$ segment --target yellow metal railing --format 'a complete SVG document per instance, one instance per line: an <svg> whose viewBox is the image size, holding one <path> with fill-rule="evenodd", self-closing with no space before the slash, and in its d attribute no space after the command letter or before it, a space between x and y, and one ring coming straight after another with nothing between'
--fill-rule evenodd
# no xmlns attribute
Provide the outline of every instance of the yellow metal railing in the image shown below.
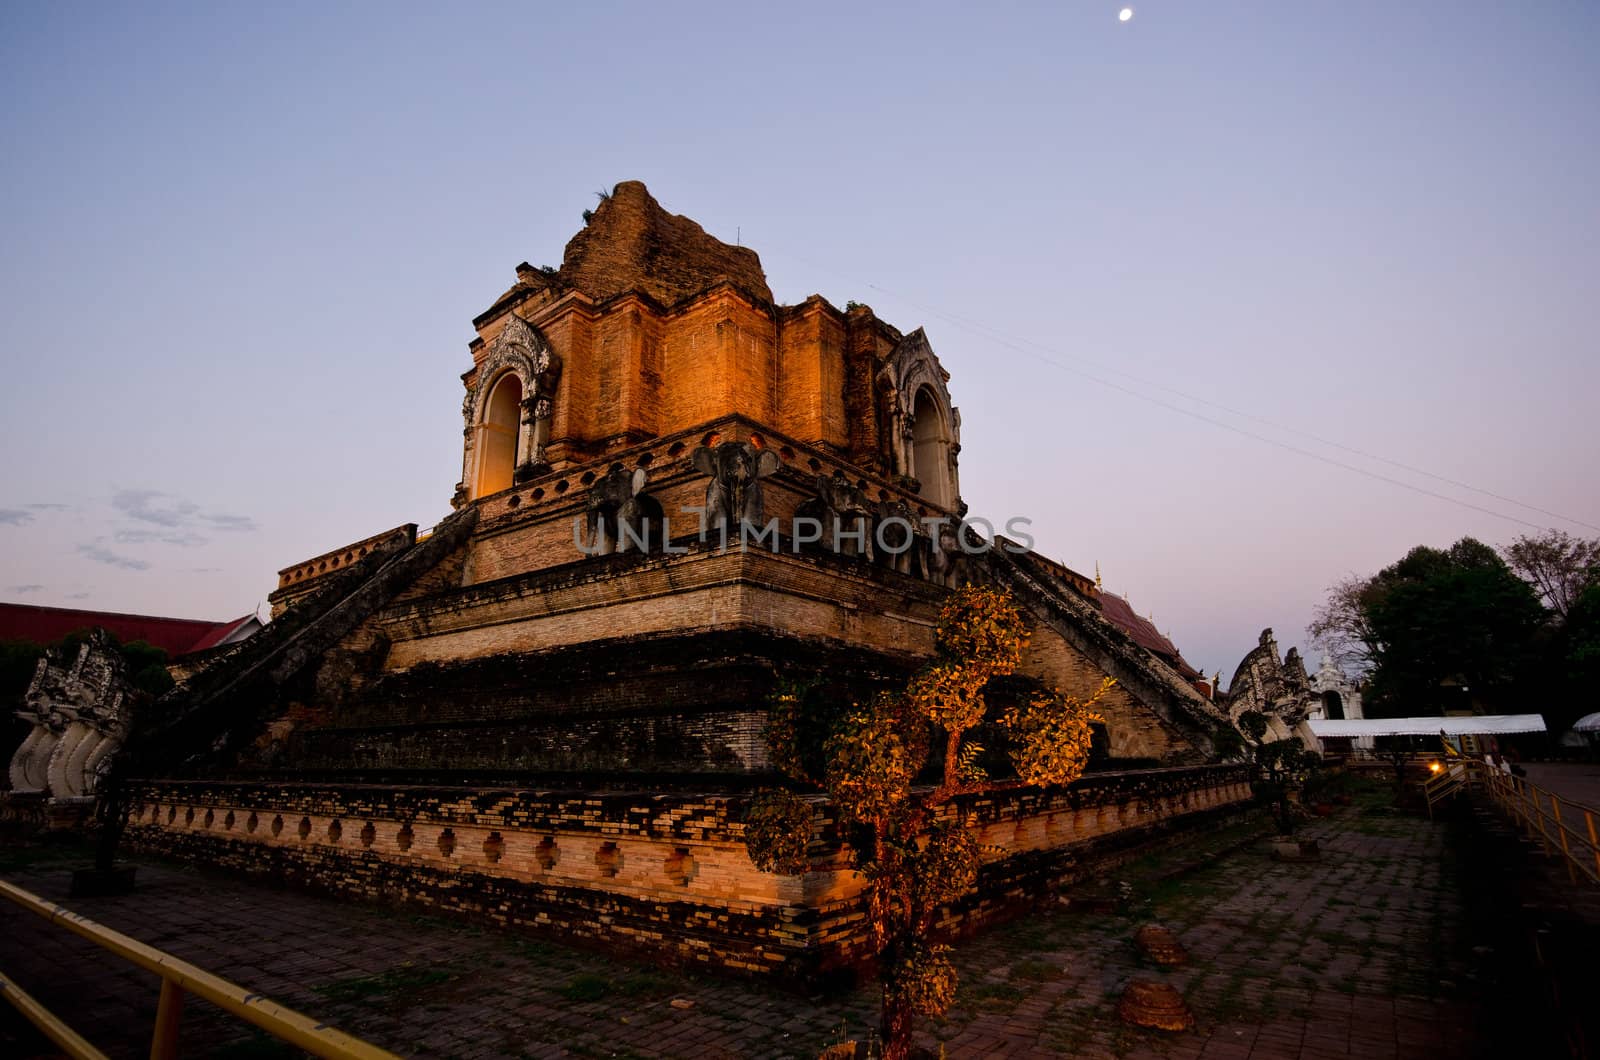
<svg viewBox="0 0 1600 1060"><path fill-rule="evenodd" d="M1600 809L1565 799L1523 778L1477 762L1470 761L1465 764L1481 778L1481 783L1492 798L1522 826L1530 838L1537 838L1548 855L1561 857L1573 884L1581 878L1600 885Z"/></svg>
<svg viewBox="0 0 1600 1060"><path fill-rule="evenodd" d="M191 993L210 1002L271 1035L318 1057L358 1060L396 1060L394 1054L350 1036L175 957L90 920L5 881L0 881L0 895L160 977L161 983L150 1055L153 1060L169 1060L178 1056L177 1038L185 994ZM0 993L69 1057L99 1060L105 1056L1 974Z"/></svg>
<svg viewBox="0 0 1600 1060"><path fill-rule="evenodd" d="M1423 789L1430 820L1436 805L1464 789L1476 786L1479 779L1471 767L1475 764L1457 757L1429 763L1430 774L1424 783Z"/></svg>

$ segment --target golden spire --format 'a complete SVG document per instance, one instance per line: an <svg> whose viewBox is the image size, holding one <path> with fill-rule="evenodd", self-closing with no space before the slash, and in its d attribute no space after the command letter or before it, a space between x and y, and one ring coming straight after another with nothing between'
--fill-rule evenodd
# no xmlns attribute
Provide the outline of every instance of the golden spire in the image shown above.
<svg viewBox="0 0 1600 1060"><path fill-rule="evenodd" d="M1103 584L1101 576L1100 566L1097 559L1095 566L1095 586L1097 591L1103 591Z"/></svg>

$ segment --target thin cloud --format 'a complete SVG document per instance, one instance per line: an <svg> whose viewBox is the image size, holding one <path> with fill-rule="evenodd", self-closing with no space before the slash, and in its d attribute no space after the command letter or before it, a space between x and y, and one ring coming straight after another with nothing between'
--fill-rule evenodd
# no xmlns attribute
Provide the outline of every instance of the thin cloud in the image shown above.
<svg viewBox="0 0 1600 1060"><path fill-rule="evenodd" d="M240 515L220 514L202 514L201 519L211 524L213 529L225 532L249 532L254 531L259 528L251 517Z"/></svg>
<svg viewBox="0 0 1600 1060"><path fill-rule="evenodd" d="M77 593L69 594L64 599L75 600L84 600L90 598L91 594L88 592L81 592Z"/></svg>
<svg viewBox="0 0 1600 1060"><path fill-rule="evenodd" d="M150 568L150 564L145 561L130 557L120 555L96 543L78 544L77 551L86 557L97 562L129 570L142 571Z"/></svg>
<svg viewBox="0 0 1600 1060"><path fill-rule="evenodd" d="M31 503L26 505L27 508L36 510L47 511L64 511L71 510L71 506L63 503L43 502L45 503Z"/></svg>
<svg viewBox="0 0 1600 1060"><path fill-rule="evenodd" d="M156 542L183 547L194 547L206 544L209 539L190 531L167 531L124 528L114 531L113 538L119 544L140 544Z"/></svg>
<svg viewBox="0 0 1600 1060"><path fill-rule="evenodd" d="M39 592L44 590L45 586L38 584L25 584L21 585L6 586L6 591L11 593L24 594Z"/></svg>
<svg viewBox="0 0 1600 1060"><path fill-rule="evenodd" d="M142 490L124 490L116 493L112 499L112 506L131 519L171 528L182 526L198 512L198 506L190 502L171 497L158 491Z"/></svg>
<svg viewBox="0 0 1600 1060"><path fill-rule="evenodd" d="M215 573L220 572L223 568L213 567L195 567L186 569L186 573Z"/></svg>
<svg viewBox="0 0 1600 1060"><path fill-rule="evenodd" d="M34 517L32 513L23 509L0 508L0 525L23 525L32 521Z"/></svg>
<svg viewBox="0 0 1600 1060"><path fill-rule="evenodd" d="M112 498L112 506L128 518L173 530L188 529L206 529L223 532L250 532L258 528L253 518L245 515L202 511L199 505L185 499L154 490L119 490Z"/></svg>

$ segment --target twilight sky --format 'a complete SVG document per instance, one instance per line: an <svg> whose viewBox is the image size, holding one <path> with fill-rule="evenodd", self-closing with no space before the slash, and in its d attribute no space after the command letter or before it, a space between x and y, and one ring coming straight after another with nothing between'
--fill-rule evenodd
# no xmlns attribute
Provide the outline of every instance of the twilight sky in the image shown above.
<svg viewBox="0 0 1600 1060"><path fill-rule="evenodd" d="M223 619L261 604L279 567L400 523L441 519L460 471L460 385L473 318L512 282L515 263L554 264L601 187L641 178L666 207L759 251L778 299L863 300L904 331L925 324L963 415L962 488L976 514L1032 517L1038 548L1126 595L1204 669L1230 672L1266 625L1292 645L1331 581L1470 534L1499 545L1542 525L1600 534L1600 207L1600 7L1586 2L1144 2L1124 25L1115 3L1060 0L1040 5L519 4L446 12L402 5L0 5L0 441L0 600Z"/></svg>

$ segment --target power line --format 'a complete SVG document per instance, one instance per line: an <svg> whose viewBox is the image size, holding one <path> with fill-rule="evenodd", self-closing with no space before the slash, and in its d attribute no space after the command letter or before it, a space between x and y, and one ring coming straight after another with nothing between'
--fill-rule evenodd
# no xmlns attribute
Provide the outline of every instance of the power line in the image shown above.
<svg viewBox="0 0 1600 1060"><path fill-rule="evenodd" d="M957 326L988 333L990 340L1012 344L1012 349L1019 343L1033 347L1038 350L1071 358L1134 381L1220 411L1254 421L1287 433L1300 435L1318 443L1394 467L1557 519L1598 531L1600 526L1574 517L1565 515L1445 476L1326 438L1315 433L1203 398L1194 396L1167 386L1089 359L1061 353L1031 340L1010 336L991 327L948 314L887 290L877 285L868 283L868 287L892 297L901 299L925 312L941 317ZM1058 363L1039 354L1038 358L1069 371L1075 371L1090 378L1095 378L1082 370ZM1491 513L1532 526L1538 525L1496 512ZM1327 461L1339 466L1367 473L1360 469L1335 461ZM1374 476L1388 482L1399 481L1383 476ZM1430 491L1422 490L1431 496L1444 496ZM1410 483L1397 482L1409 488L1414 488ZM1457 498L1443 497L1455 503ZM1242 431L1252 438L1259 436ZM1291 451L1302 451L1290 446ZM1218 422L1207 418L1207 422Z"/></svg>
<svg viewBox="0 0 1600 1060"><path fill-rule="evenodd" d="M1547 526L1430 489L1270 437L1146 394L1057 359L1064 356L1205 406L1301 436L1322 444L1579 526L1600 531L1600 525L1552 511L1332 440L1308 431L1178 391L1164 385L1088 359L1065 354L1031 340L1013 337L988 325L950 314L874 283L859 281L798 255L790 254L792 258L896 299L1018 353L1148 403L1301 456L1474 511L1538 530L1546 530Z"/></svg>

